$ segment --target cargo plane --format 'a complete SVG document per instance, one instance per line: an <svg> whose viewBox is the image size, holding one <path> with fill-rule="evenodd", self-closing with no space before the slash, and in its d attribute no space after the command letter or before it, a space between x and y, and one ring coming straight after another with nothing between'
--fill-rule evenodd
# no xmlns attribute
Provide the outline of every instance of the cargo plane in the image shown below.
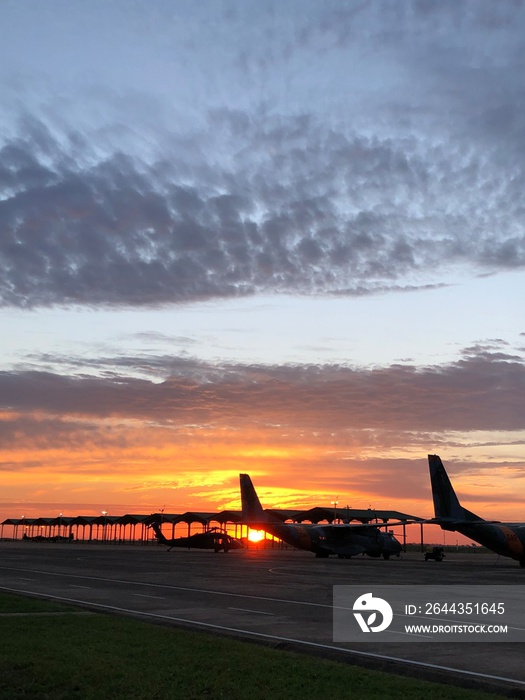
<svg viewBox="0 0 525 700"><path fill-rule="evenodd" d="M361 554L388 559L392 556L399 556L402 548L400 543L391 533L381 531L382 524L301 525L285 523L263 510L249 474L240 474L240 484L243 522L253 528L264 531L282 540L295 548L314 552L316 557L328 557L335 554L340 558L349 558Z"/></svg>

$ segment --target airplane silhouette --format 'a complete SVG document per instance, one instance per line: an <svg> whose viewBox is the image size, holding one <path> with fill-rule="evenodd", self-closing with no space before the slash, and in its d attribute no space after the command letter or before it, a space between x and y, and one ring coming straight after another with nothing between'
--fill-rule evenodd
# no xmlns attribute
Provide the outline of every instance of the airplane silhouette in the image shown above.
<svg viewBox="0 0 525 700"><path fill-rule="evenodd" d="M468 537L500 555L509 557L518 561L521 567L525 567L525 523L504 523L497 521L488 521L461 506L439 455L428 455L431 484L435 514L435 518L431 521L440 525L443 530L456 531Z"/></svg>
<svg viewBox="0 0 525 700"><path fill-rule="evenodd" d="M159 523L153 522L151 526L159 543L169 546L168 552L173 548L202 549L213 549L216 553L223 549L225 553L232 549L239 549L245 547L240 541L226 533L214 528L201 533L197 533L191 536L172 539L167 539L163 534Z"/></svg>
<svg viewBox="0 0 525 700"><path fill-rule="evenodd" d="M313 552L317 558L336 555L340 558L349 558L360 554L387 559L392 555L399 556L402 548L400 543L390 532L383 532L379 529L385 524L304 525L287 524L263 510L249 474L240 474L240 484L243 522L256 529L263 530L296 548Z"/></svg>

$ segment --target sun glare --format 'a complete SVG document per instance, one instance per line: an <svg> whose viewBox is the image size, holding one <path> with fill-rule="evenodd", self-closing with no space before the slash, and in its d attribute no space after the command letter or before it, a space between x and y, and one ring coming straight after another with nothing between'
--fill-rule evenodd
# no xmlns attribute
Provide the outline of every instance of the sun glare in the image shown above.
<svg viewBox="0 0 525 700"><path fill-rule="evenodd" d="M248 534L248 537L249 541L253 542L257 542L261 541L264 537L265 533L261 530L250 530Z"/></svg>

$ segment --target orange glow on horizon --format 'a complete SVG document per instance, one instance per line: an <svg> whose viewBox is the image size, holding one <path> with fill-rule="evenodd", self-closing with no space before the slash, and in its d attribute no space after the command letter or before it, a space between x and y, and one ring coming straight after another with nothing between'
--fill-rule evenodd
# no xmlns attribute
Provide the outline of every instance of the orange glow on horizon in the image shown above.
<svg viewBox="0 0 525 700"><path fill-rule="evenodd" d="M1 452L1 486L0 521L10 517L55 517L59 511L69 515L99 514L106 507L115 515L134 513L203 511L240 510L238 473L250 473L264 508L305 509L316 506L330 507L337 493L340 508L395 510L424 518L434 516L425 450L421 448L421 437L384 431L313 432L274 425L236 428L223 425L200 427L154 424L141 420L60 418L38 414L17 414L0 412L3 425L13 420L11 440L4 440ZM474 436L485 447L476 450L465 437L465 461L461 463L460 437L441 435L442 456L462 504L485 519L524 521L525 476L520 459L522 442L495 446L491 452L482 434ZM447 459L446 437L454 447L454 453ZM491 435L496 440L504 437Z"/></svg>
<svg viewBox="0 0 525 700"><path fill-rule="evenodd" d="M254 530L250 529L248 535L248 540L251 542L259 542L264 539L265 535L265 532L261 530Z"/></svg>

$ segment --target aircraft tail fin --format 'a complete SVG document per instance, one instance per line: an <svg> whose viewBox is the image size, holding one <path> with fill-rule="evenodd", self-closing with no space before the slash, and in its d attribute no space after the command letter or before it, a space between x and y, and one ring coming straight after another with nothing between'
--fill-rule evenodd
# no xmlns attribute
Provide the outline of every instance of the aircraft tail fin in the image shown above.
<svg viewBox="0 0 525 700"><path fill-rule="evenodd" d="M269 516L263 509L250 477L248 474L239 474L242 509L242 517L244 522L249 523L264 523L269 521Z"/></svg>
<svg viewBox="0 0 525 700"><path fill-rule="evenodd" d="M483 519L465 508L461 506L439 455L428 455L431 483L435 514L436 519L442 519L450 521L459 521L463 522L482 521Z"/></svg>

